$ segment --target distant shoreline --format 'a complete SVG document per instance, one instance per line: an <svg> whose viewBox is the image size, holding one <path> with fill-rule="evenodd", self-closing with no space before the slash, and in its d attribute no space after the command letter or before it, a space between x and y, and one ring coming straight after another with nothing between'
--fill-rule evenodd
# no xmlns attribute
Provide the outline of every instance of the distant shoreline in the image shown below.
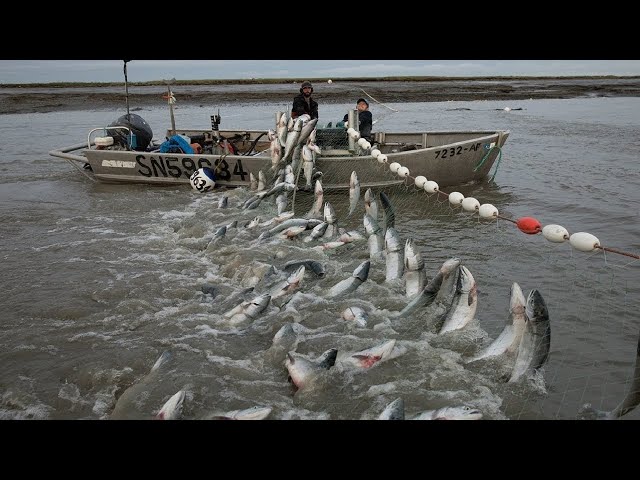
<svg viewBox="0 0 640 480"><path fill-rule="evenodd" d="M417 103L485 100L509 103L525 100L609 97L640 97L640 76L629 76L519 77L401 77L332 79L331 85L325 80L312 78L314 97L321 105L336 104L352 105L360 97L369 98L372 103ZM134 111L166 105L166 82L143 82L129 83L127 90L122 83L82 83L31 84L0 89L0 114L33 113L86 110L121 110L126 100L125 91L128 91L129 104ZM171 88L179 106L189 105L210 108L241 102L247 104L290 103L299 90L300 79L255 79L251 80L218 80L174 81Z"/></svg>
<svg viewBox="0 0 640 480"><path fill-rule="evenodd" d="M579 80L607 80L616 79L631 80L640 79L640 76L598 75L600 76L486 76L464 77L429 76L400 76L378 77L359 77L331 78L332 82L356 82L360 83L389 82L445 82L494 81ZM160 85L164 86L169 82L173 85L184 86L205 85L241 85L264 84L284 84L299 83L305 80L309 80L313 83L327 83L330 78L268 78L233 79L167 80L159 80L140 82L127 82L132 86L155 86ZM124 79L119 82L65 82L0 84L0 88L64 88L111 87L123 85Z"/></svg>

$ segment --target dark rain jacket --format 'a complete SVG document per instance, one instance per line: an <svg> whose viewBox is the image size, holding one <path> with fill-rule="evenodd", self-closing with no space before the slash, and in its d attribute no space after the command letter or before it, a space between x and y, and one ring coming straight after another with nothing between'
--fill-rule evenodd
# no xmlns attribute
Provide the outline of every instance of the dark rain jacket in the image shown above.
<svg viewBox="0 0 640 480"><path fill-rule="evenodd" d="M372 119L372 113L367 110L358 113L359 132L361 137L363 137L368 140L370 140L373 122ZM344 123L348 121L348 114L346 114L343 119Z"/></svg>
<svg viewBox="0 0 640 480"><path fill-rule="evenodd" d="M318 118L318 104L313 98L309 97L309 103L307 103L303 94L301 94L294 97L292 111L296 112L299 117L305 113L310 115L311 119Z"/></svg>

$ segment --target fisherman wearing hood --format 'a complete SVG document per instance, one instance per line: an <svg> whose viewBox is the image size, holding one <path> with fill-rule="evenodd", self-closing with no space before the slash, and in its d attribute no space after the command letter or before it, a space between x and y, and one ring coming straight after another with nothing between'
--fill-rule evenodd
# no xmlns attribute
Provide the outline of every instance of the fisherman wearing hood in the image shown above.
<svg viewBox="0 0 640 480"><path fill-rule="evenodd" d="M359 132L361 138L365 138L366 140L371 141L371 133L373 122L372 118L372 114L369 110L369 105L366 99L362 98L359 98L356 103L358 114ZM343 122L347 122L348 118L348 114L346 114L343 119Z"/></svg>
<svg viewBox="0 0 640 480"><path fill-rule="evenodd" d="M313 119L318 118L318 103L310 97L313 92L313 88L311 82L305 80L301 85L300 94L294 97L292 110L291 114L292 118L296 118L304 114L308 114Z"/></svg>

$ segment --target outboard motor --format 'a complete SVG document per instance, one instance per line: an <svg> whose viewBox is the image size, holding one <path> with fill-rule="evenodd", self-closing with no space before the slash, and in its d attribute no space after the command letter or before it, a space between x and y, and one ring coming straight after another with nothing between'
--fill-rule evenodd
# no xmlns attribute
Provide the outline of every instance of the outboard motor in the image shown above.
<svg viewBox="0 0 640 480"><path fill-rule="evenodd" d="M144 151L152 141L153 135L152 130L148 123L141 117L135 114L125 114L112 123L108 125L107 130L107 134L113 138L115 143L124 147L130 147L134 150L139 151ZM121 129L108 129L108 127L114 127L116 126L124 126L130 128L132 135L130 139L129 130Z"/></svg>

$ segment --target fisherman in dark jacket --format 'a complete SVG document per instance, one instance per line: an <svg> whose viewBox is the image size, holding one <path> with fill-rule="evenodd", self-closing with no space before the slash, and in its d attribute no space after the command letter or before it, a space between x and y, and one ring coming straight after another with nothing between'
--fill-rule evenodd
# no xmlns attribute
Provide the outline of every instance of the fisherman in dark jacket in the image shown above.
<svg viewBox="0 0 640 480"><path fill-rule="evenodd" d="M360 137L365 139L371 142L371 133L373 122L372 117L372 113L368 110L369 106L368 102L363 98L359 98L357 101L358 118L359 128ZM347 122L348 118L348 114L346 114L343 119L343 122Z"/></svg>
<svg viewBox="0 0 640 480"><path fill-rule="evenodd" d="M308 81L304 81L301 86L300 90L300 94L294 97L291 118L296 118L304 114L308 114L311 118L311 119L318 118L318 103L310 97L313 92L312 84Z"/></svg>

